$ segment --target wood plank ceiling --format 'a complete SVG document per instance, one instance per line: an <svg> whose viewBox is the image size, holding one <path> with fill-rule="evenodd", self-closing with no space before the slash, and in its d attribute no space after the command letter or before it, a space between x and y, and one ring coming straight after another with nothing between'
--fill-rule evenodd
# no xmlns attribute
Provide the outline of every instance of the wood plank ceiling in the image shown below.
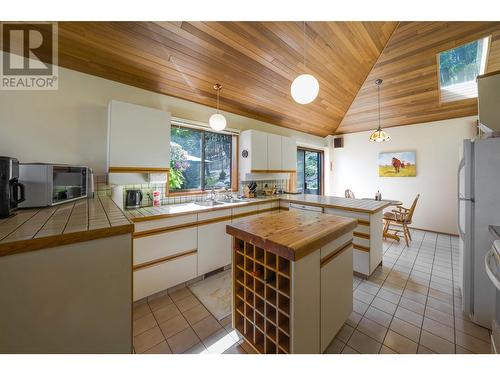
<svg viewBox="0 0 500 375"><path fill-rule="evenodd" d="M491 42L486 72L500 70L500 22L401 22L391 37L346 114L336 132L341 133L349 133L377 128L377 89L374 83L377 78L383 79L381 90L381 119L382 127L398 126L468 116L477 114L477 99L468 99L441 104L439 96L437 54L469 42L491 35Z"/></svg>
<svg viewBox="0 0 500 375"><path fill-rule="evenodd" d="M306 29L307 51L306 70L316 76L321 84L318 98L311 104L301 105L294 102L290 94L290 84L297 75L303 73L303 28L300 22L71 22L59 22L59 64L64 67L168 95L215 107L215 93L212 86L217 82L223 85L220 105L221 109L281 126L321 136L335 133L352 102L397 25L397 22L309 22Z"/></svg>

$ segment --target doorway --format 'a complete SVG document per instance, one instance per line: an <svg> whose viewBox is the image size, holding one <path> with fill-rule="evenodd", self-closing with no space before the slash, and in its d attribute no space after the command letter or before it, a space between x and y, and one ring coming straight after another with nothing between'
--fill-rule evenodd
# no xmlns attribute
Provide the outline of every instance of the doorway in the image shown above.
<svg viewBox="0 0 500 375"><path fill-rule="evenodd" d="M297 148L297 189L298 193L319 195L323 194L323 151L321 151L303 148Z"/></svg>

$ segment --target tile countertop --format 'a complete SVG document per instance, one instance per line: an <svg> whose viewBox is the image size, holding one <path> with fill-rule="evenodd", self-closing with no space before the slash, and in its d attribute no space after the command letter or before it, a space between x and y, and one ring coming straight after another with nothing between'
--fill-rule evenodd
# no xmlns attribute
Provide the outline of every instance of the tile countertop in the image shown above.
<svg viewBox="0 0 500 375"><path fill-rule="evenodd" d="M495 239L500 240L500 225L489 225L489 229L490 233L492 233L495 237Z"/></svg>
<svg viewBox="0 0 500 375"><path fill-rule="evenodd" d="M207 207L198 205L194 203L188 203L168 205L164 205L156 207L152 206L135 209L124 210L125 214L132 222L138 222L196 213L226 209L241 206L261 204L272 201L281 200L287 202L311 205L315 206L340 209L371 214L379 211L390 205L388 202L382 201L342 198L344 197L325 196L321 196L305 194L285 194L281 195L250 199L247 202L229 203L214 207Z"/></svg>
<svg viewBox="0 0 500 375"><path fill-rule="evenodd" d="M133 225L109 197L97 197L95 198L79 200L49 207L30 209L20 209L11 217L0 220L0 256L3 256L85 241L133 232Z"/></svg>

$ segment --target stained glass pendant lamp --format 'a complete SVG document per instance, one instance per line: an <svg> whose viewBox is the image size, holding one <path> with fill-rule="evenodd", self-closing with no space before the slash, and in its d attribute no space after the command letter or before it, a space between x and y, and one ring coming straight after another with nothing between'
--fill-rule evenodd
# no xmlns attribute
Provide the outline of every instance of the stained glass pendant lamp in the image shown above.
<svg viewBox="0 0 500 375"><path fill-rule="evenodd" d="M377 130L373 132L370 136L369 141L374 142L383 142L391 140L391 139L390 135L381 128L381 119L380 112L381 114L380 103L380 87L382 83L382 79L378 79L374 82L377 86L378 96L378 126Z"/></svg>

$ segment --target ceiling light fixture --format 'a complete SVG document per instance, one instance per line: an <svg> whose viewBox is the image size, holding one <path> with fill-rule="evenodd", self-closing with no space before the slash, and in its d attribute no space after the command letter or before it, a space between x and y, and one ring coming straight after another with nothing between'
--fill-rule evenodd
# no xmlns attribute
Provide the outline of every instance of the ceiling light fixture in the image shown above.
<svg viewBox="0 0 500 375"><path fill-rule="evenodd" d="M304 73L300 75L295 78L291 85L291 94L293 98L297 103L302 104L307 104L312 102L317 96L319 92L319 84L317 80L313 75ZM303 52L303 60L304 70L306 70L306 36L305 32L306 28L306 24L304 20L303 25L303 41L304 45Z"/></svg>
<svg viewBox="0 0 500 375"><path fill-rule="evenodd" d="M212 129L216 131L221 131L226 128L227 123L226 119L223 115L219 113L219 100L220 90L222 89L222 85L218 83L214 85L214 90L216 90L217 98L217 113L211 115L209 119L209 124Z"/></svg>
<svg viewBox="0 0 500 375"><path fill-rule="evenodd" d="M381 126L381 122L380 95L380 87L383 81L382 79L378 79L374 82L377 86L378 96L378 126L377 130L373 132L370 136L369 141L374 142L382 142L391 140L391 138L389 134L382 130Z"/></svg>

